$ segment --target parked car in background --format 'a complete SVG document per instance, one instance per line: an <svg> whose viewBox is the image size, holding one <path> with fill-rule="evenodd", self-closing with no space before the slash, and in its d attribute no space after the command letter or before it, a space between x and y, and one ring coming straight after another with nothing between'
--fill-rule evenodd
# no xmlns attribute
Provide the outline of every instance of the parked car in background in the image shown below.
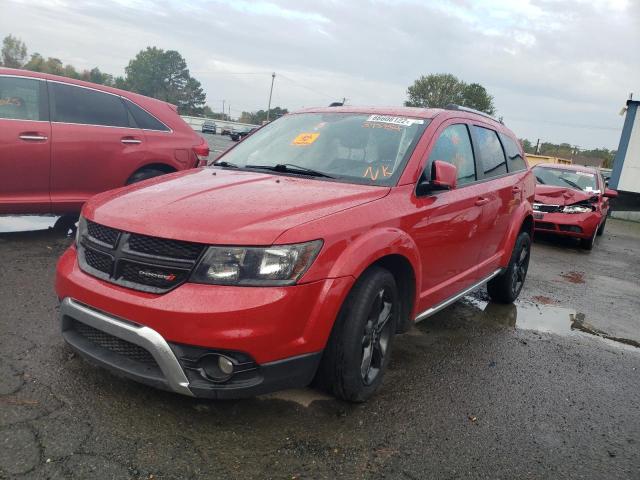
<svg viewBox="0 0 640 480"><path fill-rule="evenodd" d="M205 120L202 125L201 129L202 133L209 133L214 134L216 133L216 129L217 127L215 122L211 120Z"/></svg>
<svg viewBox="0 0 640 480"><path fill-rule="evenodd" d="M0 213L77 213L87 199L97 193L167 173L191 168L206 160L209 150L207 143L182 120L173 105L137 94L104 86L57 76L15 69L0 68Z"/></svg>
<svg viewBox="0 0 640 480"><path fill-rule="evenodd" d="M234 128L228 125L221 127L221 135L231 135L235 130Z"/></svg>
<svg viewBox="0 0 640 480"><path fill-rule="evenodd" d="M535 192L534 213L536 231L577 238L584 249L590 250L594 247L596 237L604 232L609 206L609 198L617 197L617 191L607 188L605 180L596 168L570 165L546 164L538 164L532 170L535 175L537 184Z"/></svg>
<svg viewBox="0 0 640 480"><path fill-rule="evenodd" d="M144 383L195 397L228 398L254 395L278 389L303 386L312 381L343 399L361 403L376 392L388 367L394 336L486 283L492 300L508 303L516 300L526 280L533 228L532 204L535 184L516 136L500 123L480 113L452 106L448 109L338 107L306 110L271 122L222 155L210 168L193 170L95 196L83 208L77 239L58 262L56 283L63 337L75 350L99 364Z"/></svg>
<svg viewBox="0 0 640 480"><path fill-rule="evenodd" d="M257 128L258 127L253 127L251 128L245 128L238 130L234 131L230 136L232 141L238 141L243 138L254 132Z"/></svg>

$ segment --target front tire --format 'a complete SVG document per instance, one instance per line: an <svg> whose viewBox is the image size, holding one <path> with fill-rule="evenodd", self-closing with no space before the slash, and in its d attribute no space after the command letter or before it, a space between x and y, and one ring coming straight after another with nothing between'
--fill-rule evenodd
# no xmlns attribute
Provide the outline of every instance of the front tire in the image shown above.
<svg viewBox="0 0 640 480"><path fill-rule="evenodd" d="M493 301L500 303L511 303L516 300L524 284L528 270L531 248L531 239L529 233L525 232L521 232L516 241L509 264L506 271L489 281L487 287L489 295Z"/></svg>
<svg viewBox="0 0 640 480"><path fill-rule="evenodd" d="M598 236L602 236L604 232L606 223L607 217L605 216L604 220L598 228L597 230L597 234Z"/></svg>
<svg viewBox="0 0 640 480"><path fill-rule="evenodd" d="M137 172L136 172L126 181L125 185L129 185L151 178L162 175L168 173L159 169L151 168L146 168Z"/></svg>
<svg viewBox="0 0 640 480"><path fill-rule="evenodd" d="M591 237L585 239L583 238L580 239L580 244L582 248L586 250L591 251L595 245L596 238L598 234L598 230L595 230L592 235Z"/></svg>
<svg viewBox="0 0 640 480"><path fill-rule="evenodd" d="M364 402L374 394L380 386L390 358L391 348L400 310L400 301L396 283L392 274L385 269L375 266L368 269L359 279L347 297L336 320L316 377L315 383L334 394L338 398L353 402Z"/></svg>

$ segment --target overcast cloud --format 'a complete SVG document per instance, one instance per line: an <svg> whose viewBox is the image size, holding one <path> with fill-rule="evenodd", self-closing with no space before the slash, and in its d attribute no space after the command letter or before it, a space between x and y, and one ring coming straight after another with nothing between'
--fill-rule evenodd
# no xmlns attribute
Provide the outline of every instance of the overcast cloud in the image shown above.
<svg viewBox="0 0 640 480"><path fill-rule="evenodd" d="M193 76L202 82L210 107L219 112L224 98L236 117L243 110L266 109L272 70L276 75L273 104L291 109L321 105L346 97L351 105L399 105L405 100L407 87L421 74L449 72L468 82L482 83L494 96L498 113L519 136L591 147L617 148L623 120L618 114L630 91L640 98L640 0L503 0L399 1L220 0L216 1L144 0L104 0L88 1L56 0L0 0L0 37L10 33L25 41L30 51L56 57L81 69L97 66L102 70L120 76L129 60L146 45L178 50L186 59Z"/></svg>

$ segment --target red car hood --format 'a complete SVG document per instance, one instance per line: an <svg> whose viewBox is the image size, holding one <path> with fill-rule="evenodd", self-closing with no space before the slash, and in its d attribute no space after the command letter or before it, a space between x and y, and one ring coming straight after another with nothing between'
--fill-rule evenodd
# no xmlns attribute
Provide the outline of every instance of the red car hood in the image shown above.
<svg viewBox="0 0 640 480"><path fill-rule="evenodd" d="M383 197L389 192L389 188L324 181L298 177L278 176L262 173L213 169L200 169L184 171L97 195L87 202L82 214L96 222L122 230L154 236L212 244L270 245L285 231L295 226Z"/></svg>
<svg viewBox="0 0 640 480"><path fill-rule="evenodd" d="M540 203L564 206L566 205L570 205L587 200L597 194L594 193L590 193L575 189L537 184L535 188L535 202Z"/></svg>

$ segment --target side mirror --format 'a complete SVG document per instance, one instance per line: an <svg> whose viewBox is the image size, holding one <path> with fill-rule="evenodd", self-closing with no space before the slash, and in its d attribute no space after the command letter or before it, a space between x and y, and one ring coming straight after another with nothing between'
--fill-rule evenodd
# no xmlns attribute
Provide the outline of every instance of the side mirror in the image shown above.
<svg viewBox="0 0 640 480"><path fill-rule="evenodd" d="M434 191L445 190L450 190L455 188L457 183L457 167L451 164L441 160L435 160L432 165L431 180L429 181L421 179L418 185L417 192L418 195L424 195Z"/></svg>
<svg viewBox="0 0 640 480"><path fill-rule="evenodd" d="M604 197L613 198L619 197L618 196L618 192L615 190L608 188L606 188L603 194Z"/></svg>

